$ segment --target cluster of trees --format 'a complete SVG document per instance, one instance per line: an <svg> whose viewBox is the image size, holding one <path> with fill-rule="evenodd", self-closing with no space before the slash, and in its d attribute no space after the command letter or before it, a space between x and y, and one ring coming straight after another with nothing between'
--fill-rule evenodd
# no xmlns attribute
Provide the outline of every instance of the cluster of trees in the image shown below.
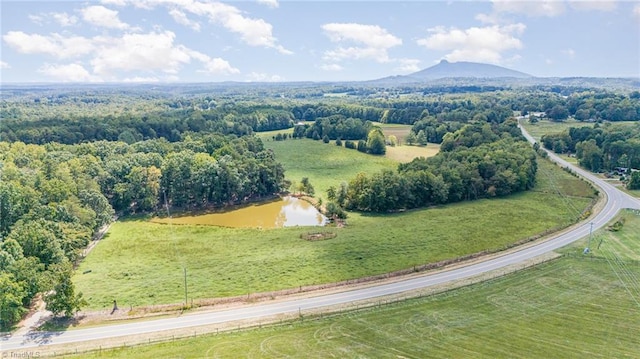
<svg viewBox="0 0 640 359"><path fill-rule="evenodd" d="M558 153L575 153L580 165L592 171L597 172L604 170L612 170L617 167L633 168L640 169L640 124L616 124L608 123L602 126L596 123L592 126L571 127L561 133L542 135L541 142L544 147Z"/></svg>
<svg viewBox="0 0 640 359"><path fill-rule="evenodd" d="M382 155L386 153L386 139L381 129L375 126L369 121L364 121L354 118L347 118L342 115L334 115L327 118L319 118L312 124L297 124L293 133L293 138L310 138L316 140L323 140L326 144L332 140L336 140L336 144L342 145L342 140L345 140L345 147L367 153L378 155Z"/></svg>
<svg viewBox="0 0 640 359"><path fill-rule="evenodd" d="M83 303L81 294L76 294L70 279L73 266L96 231L113 220L115 212L154 211L166 200L169 205L189 208L216 206L272 195L287 187L282 166L275 159L272 152L264 149L259 138L252 136L238 138L211 134L172 143L163 139L142 141L131 145L121 142L102 141L72 145L52 143L40 145L0 142L0 285L0 325L6 330L21 317L36 294L53 291L46 299L47 308L58 314L72 315Z"/></svg>
<svg viewBox="0 0 640 359"><path fill-rule="evenodd" d="M295 124L291 111L282 109L251 106L226 106L207 110L195 109L170 109L163 111L157 110L143 114L99 115L94 113L75 116L69 118L47 117L33 120L15 119L5 119L0 135L4 140L40 144L55 142L69 144L98 140L119 141L130 143L148 139L164 138L172 142L179 141L189 132L212 132L242 136L258 131L266 131L290 128Z"/></svg>
<svg viewBox="0 0 640 359"><path fill-rule="evenodd" d="M634 91L628 95L609 93L594 93L592 92L580 93L569 96L564 103L560 103L552 107L548 112L548 117L554 120L562 120L571 116L580 121L596 120L597 121L640 121L640 92Z"/></svg>
<svg viewBox="0 0 640 359"><path fill-rule="evenodd" d="M503 196L530 189L534 186L537 167L535 151L519 136L514 138L509 132L500 132L498 126L492 129L489 125L470 124L445 137L450 145L443 148L441 153L428 159L418 158L409 163L400 165L397 171L386 170L372 175L360 174L348 183L346 191L331 190L337 204L345 208L363 211L385 212L488 197ZM478 134L483 137L478 140Z"/></svg>
<svg viewBox="0 0 640 359"><path fill-rule="evenodd" d="M313 124L297 124L294 129L293 138L310 138L316 140L326 137L330 140L342 139L343 140L356 140L365 139L372 127L371 121L365 121L355 118L348 118L342 115L333 115L333 116L316 119Z"/></svg>

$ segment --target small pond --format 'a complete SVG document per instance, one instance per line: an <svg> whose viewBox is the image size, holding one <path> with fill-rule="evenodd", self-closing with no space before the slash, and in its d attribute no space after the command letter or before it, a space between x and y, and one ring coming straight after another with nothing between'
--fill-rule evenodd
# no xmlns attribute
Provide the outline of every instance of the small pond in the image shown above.
<svg viewBox="0 0 640 359"><path fill-rule="evenodd" d="M277 200L239 207L228 211L189 216L182 216L170 218L155 218L151 221L158 223L189 224L208 225L243 228L276 228L296 226L324 226L328 219L309 203L294 197L287 196Z"/></svg>

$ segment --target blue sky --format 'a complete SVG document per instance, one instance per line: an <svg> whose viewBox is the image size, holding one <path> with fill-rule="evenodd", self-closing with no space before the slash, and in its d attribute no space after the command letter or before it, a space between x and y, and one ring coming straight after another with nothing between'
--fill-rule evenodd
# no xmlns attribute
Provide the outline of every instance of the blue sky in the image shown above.
<svg viewBox="0 0 640 359"><path fill-rule="evenodd" d="M414 72L433 65L442 60L492 63L543 77L591 76L596 77L640 77L640 1L570 1L560 0L526 1L497 0L491 1L292 1L267 0L241 1L176 0L27 1L0 1L1 36L0 71L2 82L210 82L233 81L337 81L368 80Z"/></svg>

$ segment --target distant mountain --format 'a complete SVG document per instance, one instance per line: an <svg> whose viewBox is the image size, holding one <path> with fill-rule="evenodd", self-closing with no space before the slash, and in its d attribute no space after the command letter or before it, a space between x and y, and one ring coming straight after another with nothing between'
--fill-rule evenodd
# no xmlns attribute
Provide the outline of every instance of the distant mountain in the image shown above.
<svg viewBox="0 0 640 359"><path fill-rule="evenodd" d="M406 83L421 82L437 80L447 78L467 78L488 79L511 78L524 79L533 78L532 75L495 65L471 62L455 62L453 63L443 60L438 64L417 72L408 75L387 77L379 80L374 80L374 82L383 82Z"/></svg>

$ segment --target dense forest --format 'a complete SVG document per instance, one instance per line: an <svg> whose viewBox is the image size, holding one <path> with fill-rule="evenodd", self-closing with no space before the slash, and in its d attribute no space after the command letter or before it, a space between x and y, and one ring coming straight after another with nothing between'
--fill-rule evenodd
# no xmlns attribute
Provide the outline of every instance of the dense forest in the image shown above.
<svg viewBox="0 0 640 359"><path fill-rule="evenodd" d="M29 92L13 100L0 102L0 117L4 120L0 131L1 140L40 144L55 142L69 144L100 140L133 142L161 138L175 142L194 132L212 132L242 136L255 132L291 128L301 122L315 122L297 130L296 137L324 137L354 140L365 139L369 131L368 122L409 124L414 126L412 141L419 143L426 141L439 143L446 132L456 131L469 121L500 123L513 115L515 110L523 114L540 113L553 120L560 121L572 117L580 121L640 121L640 92L635 91L625 94L597 90L566 92L534 89L512 91L498 90L475 93L417 93L401 96L391 94L387 91L368 91L366 96L345 96L313 98L286 96L284 92L255 92L236 94L225 93L219 97L210 94L170 97L150 90L135 93L137 102L122 94L105 95L98 93L52 93Z"/></svg>

